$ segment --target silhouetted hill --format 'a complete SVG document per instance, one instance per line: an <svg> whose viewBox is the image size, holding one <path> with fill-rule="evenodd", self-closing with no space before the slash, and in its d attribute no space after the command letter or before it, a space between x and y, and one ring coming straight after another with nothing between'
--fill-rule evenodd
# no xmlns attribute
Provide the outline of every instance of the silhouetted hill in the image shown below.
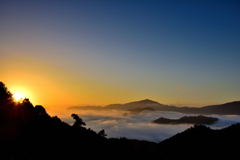
<svg viewBox="0 0 240 160"><path fill-rule="evenodd" d="M162 124L187 124L185 123L190 124L205 124L209 125L214 123L219 120L217 119L219 118L207 117L203 116L199 115L200 116L185 116L179 119L169 119L162 117L159 118L153 121L153 123Z"/></svg>
<svg viewBox="0 0 240 160"><path fill-rule="evenodd" d="M131 113L127 113L124 115L128 114L126 115L131 114L137 114L144 111L154 111L156 110L151 107L147 107L143 108L136 108L127 110Z"/></svg>
<svg viewBox="0 0 240 160"><path fill-rule="evenodd" d="M240 101L233 101L235 102L224 103L226 104L215 105L207 106L200 108L200 112L207 114L217 114L222 115L226 114L230 115L232 114L236 115L240 115Z"/></svg>
<svg viewBox="0 0 240 160"><path fill-rule="evenodd" d="M198 114L207 115L211 114L228 115L240 115L240 101L231 102L223 104L206 106L202 107L179 107L166 105L147 99L145 100L137 101L124 104L111 104L104 107L96 106L77 106L67 108L69 109L75 109L102 110L111 109L122 110L126 110L124 111L136 109L145 108L149 107L155 109L153 110L164 111L177 112L189 114Z"/></svg>
<svg viewBox="0 0 240 160"><path fill-rule="evenodd" d="M240 130L240 124L236 124L221 130L213 130L209 128L202 125L196 125L188 129L183 132L163 141L158 144L160 156L160 159L170 160L175 159L235 159L238 155L238 146L240 142L240 136L239 138Z"/></svg>
<svg viewBox="0 0 240 160"><path fill-rule="evenodd" d="M133 102L130 102L123 105L130 106L148 106L161 105L161 104L155 101L149 100L150 99L147 99L143 100Z"/></svg>
<svg viewBox="0 0 240 160"><path fill-rule="evenodd" d="M179 107L166 105L158 103L158 102L146 99L146 100L137 101L124 104L112 104L102 108L105 109L109 109L128 110L138 108L143 108L150 107L156 110L163 111L168 111L184 113L191 114L210 114L229 115L240 115L240 101L231 102L223 104L217 105L213 105L202 107L197 107L199 108L193 107Z"/></svg>
<svg viewBox="0 0 240 160"><path fill-rule="evenodd" d="M170 108L173 106L169 106L158 103L158 102L147 99L139 101L138 101L126 103L127 104L114 104L108 105L105 107L103 108L108 109L113 109L124 110L128 110L138 108L142 108L151 107L151 108L159 110L160 109L164 110L164 108Z"/></svg>
<svg viewBox="0 0 240 160"><path fill-rule="evenodd" d="M74 114L71 116L75 119L75 123L72 126L60 120L57 116L53 117L49 116L44 108L41 105L33 106L29 99L24 99L23 102L14 102L11 94L2 82L0 82L0 158L2 160L43 160L63 159L61 160L72 159L103 159L108 160L113 159L124 159L127 157L130 159L156 159L157 154L152 151L156 151L157 144L152 142L131 140L125 138L113 139L106 139L106 134L104 130L99 131L98 133L89 128L87 129L84 122L78 115Z"/></svg>

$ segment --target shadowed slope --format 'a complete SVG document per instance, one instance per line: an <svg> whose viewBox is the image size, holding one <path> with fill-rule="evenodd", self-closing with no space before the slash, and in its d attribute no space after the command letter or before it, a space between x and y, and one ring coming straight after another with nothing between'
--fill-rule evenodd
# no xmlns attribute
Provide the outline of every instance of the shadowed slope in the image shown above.
<svg viewBox="0 0 240 160"><path fill-rule="evenodd" d="M166 160L175 159L226 159L235 159L238 155L238 147L237 147L240 142L240 136L239 138L240 130L240 124L236 124L221 130L213 130L209 128L202 125L196 125L188 129L183 132L163 141L158 144L160 152L161 158Z"/></svg>

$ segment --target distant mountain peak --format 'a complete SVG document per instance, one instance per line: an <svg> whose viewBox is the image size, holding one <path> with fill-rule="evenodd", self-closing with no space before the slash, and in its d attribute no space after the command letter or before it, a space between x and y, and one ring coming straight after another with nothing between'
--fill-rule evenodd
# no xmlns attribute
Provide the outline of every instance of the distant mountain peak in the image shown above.
<svg viewBox="0 0 240 160"><path fill-rule="evenodd" d="M110 109L116 109L127 110L131 109L140 108L153 107L153 109L157 109L155 108L160 106L162 107L163 105L155 101L148 99L143 99L145 100L136 101L123 104L112 104L105 107L105 108Z"/></svg>
<svg viewBox="0 0 240 160"><path fill-rule="evenodd" d="M145 99L145 100L136 101L124 104L127 105L140 105L138 104L143 105L152 105L153 104L157 105L161 104L157 102L149 99Z"/></svg>
<svg viewBox="0 0 240 160"><path fill-rule="evenodd" d="M150 103L158 103L158 102L148 99L143 100L139 101L139 102Z"/></svg>

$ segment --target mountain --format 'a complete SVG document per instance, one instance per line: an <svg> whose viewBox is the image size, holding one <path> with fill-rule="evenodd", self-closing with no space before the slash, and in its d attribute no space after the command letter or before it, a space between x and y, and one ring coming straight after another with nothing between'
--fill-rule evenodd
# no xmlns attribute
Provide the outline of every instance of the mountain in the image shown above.
<svg viewBox="0 0 240 160"><path fill-rule="evenodd" d="M214 123L219 120L217 119L219 118L208 117L200 115L198 116L185 116L179 119L169 119L162 117L159 118L153 121L153 123L162 124L204 124L209 125Z"/></svg>
<svg viewBox="0 0 240 160"><path fill-rule="evenodd" d="M217 105L207 106L200 108L200 112L207 114L218 114L222 115L227 114L233 114L240 115L240 101L233 101L235 102L231 102L223 104Z"/></svg>
<svg viewBox="0 0 240 160"><path fill-rule="evenodd" d="M148 99L144 99L146 100L142 100L128 103L124 104L127 106L140 106L138 105L143 106L155 106L158 105L156 106L160 105L161 105L161 104L155 101L150 100Z"/></svg>
<svg viewBox="0 0 240 160"><path fill-rule="evenodd" d="M202 107L180 107L165 105L148 99L144 99L146 100L137 101L124 104L112 104L102 108L107 109L111 109L124 110L128 110L138 108L143 108L150 107L156 110L161 111L168 111L184 113L189 114L209 114L228 115L240 115L240 101L236 101L223 104L206 106Z"/></svg>
<svg viewBox="0 0 240 160"><path fill-rule="evenodd" d="M146 107L144 108L139 108L129 109L128 112L130 113L126 113L123 115L136 114L137 114L144 111L154 111L156 110L151 107Z"/></svg>
<svg viewBox="0 0 240 160"><path fill-rule="evenodd" d="M113 109L124 110L128 110L138 108L143 108L150 107L156 110L164 110L168 108L169 109L173 107L171 106L165 105L158 103L158 102L147 99L143 100L131 102L124 104L114 104L108 105L103 108L108 109Z"/></svg>
<svg viewBox="0 0 240 160"><path fill-rule="evenodd" d="M197 108L195 107L183 107L175 108L175 110L174 111L183 113L192 114L203 114L207 115L211 114L226 115L240 115L240 101L235 101L233 102L229 102L224 104L214 105L206 106Z"/></svg>
<svg viewBox="0 0 240 160"><path fill-rule="evenodd" d="M163 141L158 144L158 147L160 155L160 159L168 160L177 159L209 159L207 160L216 159L234 159L239 155L238 146L240 142L240 136L239 138L240 130L240 123L238 123L226 128L219 130L213 130L205 126L201 125L196 125L182 132L177 134L170 138Z"/></svg>

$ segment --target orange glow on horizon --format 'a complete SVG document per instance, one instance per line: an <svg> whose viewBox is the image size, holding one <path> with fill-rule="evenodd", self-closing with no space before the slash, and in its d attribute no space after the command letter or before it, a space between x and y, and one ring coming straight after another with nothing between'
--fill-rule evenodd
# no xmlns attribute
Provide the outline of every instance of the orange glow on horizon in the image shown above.
<svg viewBox="0 0 240 160"><path fill-rule="evenodd" d="M147 98L163 104L172 105L178 104L180 106L200 107L205 105L223 103L230 100L224 100L223 102L219 102L211 98L210 100L202 96L201 92L194 92L198 89L188 89L184 85L184 89L177 86L172 87L171 85L166 82L164 87L160 87L155 90L146 89L139 84L133 85L126 83L125 85L116 83L112 84L104 81L98 81L95 79L88 78L90 75L80 75L73 72L69 72L66 70L58 68L52 64L45 62L39 61L29 58L21 59L22 65L18 66L19 59L11 59L11 63L7 63L8 61L4 60L0 60L2 66L11 66L1 71L1 80L8 88L12 94L17 93L21 93L22 95L17 97L28 98L33 105L41 105L45 107L58 109L73 106L85 106L89 105L100 106L105 106L111 104L120 103L122 104ZM217 91L210 92L215 96ZM150 84L148 88L154 88ZM20 98L15 98L16 102Z"/></svg>

